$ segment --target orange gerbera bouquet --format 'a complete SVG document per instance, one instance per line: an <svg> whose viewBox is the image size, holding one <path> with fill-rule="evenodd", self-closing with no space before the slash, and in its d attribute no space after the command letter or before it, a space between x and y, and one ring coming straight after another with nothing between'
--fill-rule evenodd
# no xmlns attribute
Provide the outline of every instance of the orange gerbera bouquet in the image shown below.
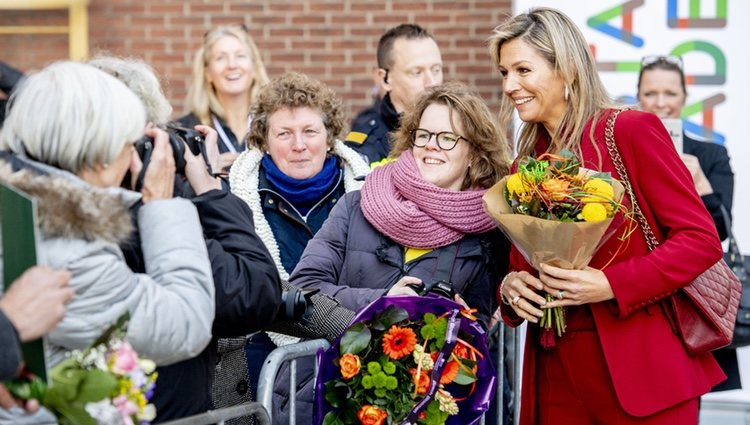
<svg viewBox="0 0 750 425"><path fill-rule="evenodd" d="M565 150L558 155L545 154L536 159L528 157L519 161L517 172L504 178L487 191L483 198L486 210L531 265L538 270L542 263L569 269L584 269L600 245L610 237L618 226L609 226L618 210L630 216L621 203L624 187L608 173L597 172L580 167L579 161L572 152ZM564 308L558 307L550 310L544 309L544 317L540 320L542 344L546 349L554 346L554 334L561 336L565 330ZM630 230L630 226L626 226L623 239ZM552 300L553 295L545 294L548 301Z"/></svg>
<svg viewBox="0 0 750 425"><path fill-rule="evenodd" d="M389 424L408 423L431 424L474 424L488 407L494 388L494 369L488 359L484 333L472 315L450 300L434 297L403 297L384 297L363 310L331 349L319 357L320 370L317 383L315 416L318 424Z"/></svg>

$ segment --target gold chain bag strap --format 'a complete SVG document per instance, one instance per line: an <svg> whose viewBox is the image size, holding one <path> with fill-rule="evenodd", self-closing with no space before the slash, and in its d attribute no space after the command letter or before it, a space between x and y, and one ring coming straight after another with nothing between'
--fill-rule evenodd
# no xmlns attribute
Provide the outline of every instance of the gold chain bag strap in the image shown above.
<svg viewBox="0 0 750 425"><path fill-rule="evenodd" d="M732 340L738 306L741 295L741 284L722 258L689 284L662 301L676 328L688 353L692 355L705 353L729 345ZM605 130L606 144L616 170L629 197L646 239L649 250L653 251L659 244L634 195L627 172L615 141L614 132L615 121L622 109L611 114Z"/></svg>

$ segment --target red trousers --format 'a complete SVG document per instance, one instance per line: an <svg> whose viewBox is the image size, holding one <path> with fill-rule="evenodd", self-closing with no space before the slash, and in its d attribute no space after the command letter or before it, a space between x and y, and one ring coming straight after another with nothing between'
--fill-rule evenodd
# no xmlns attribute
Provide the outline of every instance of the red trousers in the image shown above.
<svg viewBox="0 0 750 425"><path fill-rule="evenodd" d="M627 424L650 425L697 425L699 413L699 398L692 399L647 417L635 417L624 411L617 398L589 309L585 308L576 308L567 315L568 329L562 338L557 338L555 347L549 351L540 349L537 355L537 401L539 425L622 425Z"/></svg>

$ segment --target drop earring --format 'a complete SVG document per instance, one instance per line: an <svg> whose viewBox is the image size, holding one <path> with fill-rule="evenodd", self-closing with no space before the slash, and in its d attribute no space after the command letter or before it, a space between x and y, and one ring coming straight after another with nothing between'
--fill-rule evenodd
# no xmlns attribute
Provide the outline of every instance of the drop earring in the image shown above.
<svg viewBox="0 0 750 425"><path fill-rule="evenodd" d="M564 100L567 101L569 100L569 90L567 84L564 88Z"/></svg>

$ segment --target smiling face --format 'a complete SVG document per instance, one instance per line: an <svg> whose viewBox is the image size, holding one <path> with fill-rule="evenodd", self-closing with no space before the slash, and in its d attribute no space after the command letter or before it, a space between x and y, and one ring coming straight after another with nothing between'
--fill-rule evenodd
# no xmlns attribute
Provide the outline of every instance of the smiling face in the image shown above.
<svg viewBox="0 0 750 425"><path fill-rule="evenodd" d="M430 139L424 147L413 147L412 151L420 174L425 180L439 187L456 191L460 191L464 180L467 176L470 159L470 149L469 142L461 138L452 150L441 150L434 135ZM459 136L463 136L463 129L460 122L455 122L451 126L450 111L448 105L432 103L424 110L419 123L419 128L433 133L446 132L451 132Z"/></svg>
<svg viewBox="0 0 750 425"><path fill-rule="evenodd" d="M638 98L639 103L644 111L653 113L662 118L679 118L686 101L686 95L682 88L680 74L675 71L656 68L643 72L641 77Z"/></svg>
<svg viewBox="0 0 750 425"><path fill-rule="evenodd" d="M255 76L250 49L235 37L230 35L222 37L211 46L206 67L206 78L213 86L218 98L242 95L246 95L254 80Z"/></svg>
<svg viewBox="0 0 750 425"><path fill-rule="evenodd" d="M282 108L271 114L268 119L268 132L266 144L267 149L275 165L287 176L300 180L315 176L321 171L326 158L327 144L327 133L321 113L308 107L300 107L298 108Z"/></svg>
<svg viewBox="0 0 750 425"><path fill-rule="evenodd" d="M543 58L538 51L519 38L502 43L500 50L500 70L503 77L502 82L504 93L514 102L520 118L525 122L532 123L542 123L549 133L553 133L566 109L566 101L564 97L565 86L563 80L548 61Z"/></svg>

